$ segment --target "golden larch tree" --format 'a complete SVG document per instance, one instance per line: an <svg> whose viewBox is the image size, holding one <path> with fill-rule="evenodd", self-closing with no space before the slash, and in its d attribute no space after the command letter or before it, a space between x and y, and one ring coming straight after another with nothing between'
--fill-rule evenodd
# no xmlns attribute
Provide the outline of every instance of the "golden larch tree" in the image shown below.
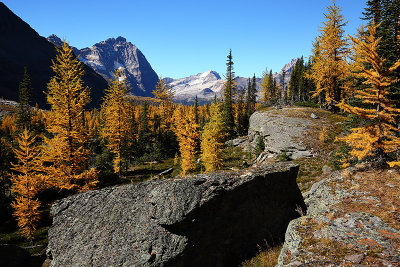
<svg viewBox="0 0 400 267"><path fill-rule="evenodd" d="M171 130L172 122L173 109L173 105L172 101L174 96L174 92L172 88L160 77L157 84L155 89L153 92L154 97L160 101L160 103L158 107L161 118L161 123L160 127L165 131Z"/></svg>
<svg viewBox="0 0 400 267"><path fill-rule="evenodd" d="M75 191L84 191L93 188L97 183L97 176L98 172L93 168L88 169L88 160L90 152L88 148L89 136L85 128L84 121L84 115L85 107L90 101L89 88L84 86L82 79L84 72L81 62L74 55L72 50L64 40L62 47L58 49L58 54L53 62L52 69L55 73L48 84L47 101L51 106L51 110L46 113L46 120L47 130L54 136L51 138L44 137L43 156L43 161L47 162L45 170L49 178L51 178L54 186L65 189Z"/></svg>
<svg viewBox="0 0 400 267"><path fill-rule="evenodd" d="M261 102L265 103L272 100L272 91L269 74L267 68L263 74L263 75L260 86L261 88Z"/></svg>
<svg viewBox="0 0 400 267"><path fill-rule="evenodd" d="M338 139L346 142L352 149L349 153L360 160L370 156L374 157L378 164L381 165L387 161L387 154L400 150L400 139L398 134L400 131L396 124L400 113L400 109L395 107L395 101L388 99L389 91L388 87L397 80L390 77L390 74L400 66L400 60L390 67L385 69L384 65L385 59L380 58L377 52L381 38L376 38L377 25L373 23L367 29L367 34L361 35L357 38L351 37L356 56L356 61L355 68L357 69L354 75L363 79L366 88L355 90L355 97L363 103L365 107L357 107L347 104L344 100L340 103L339 107L350 113L357 115L367 120L368 124L362 127L351 129L351 133L348 136ZM389 162L389 166L400 165L400 161Z"/></svg>
<svg viewBox="0 0 400 267"><path fill-rule="evenodd" d="M201 159L205 167L207 172L213 171L222 168L222 152L224 144L223 141L225 139L226 133L224 130L224 126L222 118L222 113L221 106L218 102L213 102L211 106L210 113L210 118L209 122L205 125L201 137Z"/></svg>
<svg viewBox="0 0 400 267"><path fill-rule="evenodd" d="M135 115L130 115L130 104L127 99L129 88L125 80L122 76L121 70L117 69L114 74L114 78L105 92L105 96L101 111L103 122L103 126L100 132L101 137L105 139L107 148L114 154L113 165L115 173L120 174L121 170L121 161L122 151L125 145L127 145L130 128L131 124L129 120Z"/></svg>
<svg viewBox="0 0 400 267"><path fill-rule="evenodd" d="M348 42L344 35L344 28L346 24L340 7L336 5L335 0L333 0L333 4L327 8L329 13L325 15L325 20L322 27L320 29L320 35L315 39L312 58L313 64L308 78L310 78L316 83L316 89L312 97L323 95L325 103L332 104L337 103L341 100L343 87L341 80L346 77L348 72L347 67L347 58Z"/></svg>
<svg viewBox="0 0 400 267"><path fill-rule="evenodd" d="M199 136L198 130L199 126L195 121L195 117L194 110L191 108L185 111L183 106L179 106L175 109L174 116L174 127L177 138L179 142L179 149L182 160L181 161L182 176L186 174L189 170L193 170L195 167L195 161L196 149Z"/></svg>
<svg viewBox="0 0 400 267"><path fill-rule="evenodd" d="M41 204L37 198L37 195L44 186L44 177L40 172L39 148L35 143L35 139L29 131L26 128L17 138L18 147L14 149L14 152L18 161L16 164L12 164L12 168L16 173L11 177L12 185L12 190L15 195L15 200L12 204L14 211L14 215L17 219L19 229L26 238L33 242L33 235L36 230L41 214L40 208Z"/></svg>

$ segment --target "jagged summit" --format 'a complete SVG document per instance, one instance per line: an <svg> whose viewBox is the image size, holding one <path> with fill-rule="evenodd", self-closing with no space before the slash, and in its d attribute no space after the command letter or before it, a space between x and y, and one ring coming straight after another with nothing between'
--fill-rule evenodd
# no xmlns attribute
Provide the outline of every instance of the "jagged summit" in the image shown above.
<svg viewBox="0 0 400 267"><path fill-rule="evenodd" d="M56 35L55 34L51 34L51 35L47 37L47 40L54 44L58 45L62 45L63 41Z"/></svg>
<svg viewBox="0 0 400 267"><path fill-rule="evenodd" d="M157 82L158 76L152 68L146 58L142 53L135 45L127 41L122 35L115 38L109 38L103 41L97 43L90 47L74 50L75 54L80 55L79 59L109 81L113 78L113 74L116 68L121 69L126 80L132 89L131 91L134 95L143 96L151 96ZM61 40L56 35L52 35L47 38L51 42L58 45Z"/></svg>

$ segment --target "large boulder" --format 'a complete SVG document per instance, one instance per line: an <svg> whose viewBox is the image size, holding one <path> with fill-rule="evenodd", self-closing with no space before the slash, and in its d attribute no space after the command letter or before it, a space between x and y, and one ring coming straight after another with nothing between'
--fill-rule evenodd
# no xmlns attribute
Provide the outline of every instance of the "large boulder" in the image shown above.
<svg viewBox="0 0 400 267"><path fill-rule="evenodd" d="M60 200L52 206L53 224L49 231L48 256L51 260L51 266L234 266L257 253L259 245L282 241L289 221L299 216L299 209L305 209L305 204L296 182L298 166L293 164L281 163L272 166L265 166L242 171L224 171L213 173L196 175L179 179L156 180L87 192Z"/></svg>
<svg viewBox="0 0 400 267"><path fill-rule="evenodd" d="M314 123L309 116L303 116L308 110L301 108L291 108L283 108L279 110L273 109L265 111L258 111L252 114L249 120L248 141L253 148L256 147L258 136L263 137L265 145L265 151L271 155L278 155L285 152L291 159L295 159L312 156L312 154L305 146L302 141L307 134L309 129L313 128Z"/></svg>

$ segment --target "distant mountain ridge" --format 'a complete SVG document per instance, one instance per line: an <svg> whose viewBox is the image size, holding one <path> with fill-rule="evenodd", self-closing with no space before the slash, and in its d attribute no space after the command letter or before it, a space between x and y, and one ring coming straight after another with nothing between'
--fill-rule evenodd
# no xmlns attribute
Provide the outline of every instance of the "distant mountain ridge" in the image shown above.
<svg viewBox="0 0 400 267"><path fill-rule="evenodd" d="M104 41L95 44L91 47L80 49L73 47L74 53L79 56L79 59L99 74L109 81L113 78L113 74L116 68L120 68L122 71L124 76L131 87L131 91L134 95L143 96L152 96L152 91L154 90L158 80L158 76L149 63L143 54L135 45L128 41L123 37L120 36L116 38L110 38ZM54 34L47 38L49 41L57 45L62 45L62 40Z"/></svg>
<svg viewBox="0 0 400 267"><path fill-rule="evenodd" d="M174 101L182 103L193 103L196 96L197 96L200 103L208 102L212 100L214 96L221 97L223 91L224 79L216 71L208 70L208 71L187 77L176 79L167 77L163 79L175 92ZM279 73L273 73L273 76L277 83L282 84L283 72L284 70L286 72L285 77L285 84L287 85L290 79L291 73L298 59L297 57L285 65ZM237 76L235 79L237 85L240 90L247 88L249 78L246 78ZM261 78L256 78L256 83L258 95L260 95L260 89Z"/></svg>
<svg viewBox="0 0 400 267"><path fill-rule="evenodd" d="M45 92L47 85L54 73L51 68L52 60L55 59L57 52L55 45L47 41L46 38L42 37L24 21L13 13L4 3L0 2L0 97L10 100L18 101L18 87L23 77L24 67L28 67L28 72L34 89L33 94L34 104L38 103L41 108L48 108ZM107 82L99 75L90 68L84 65L85 75L83 78L85 84L91 88L91 100L90 107L99 107L104 91L107 86Z"/></svg>

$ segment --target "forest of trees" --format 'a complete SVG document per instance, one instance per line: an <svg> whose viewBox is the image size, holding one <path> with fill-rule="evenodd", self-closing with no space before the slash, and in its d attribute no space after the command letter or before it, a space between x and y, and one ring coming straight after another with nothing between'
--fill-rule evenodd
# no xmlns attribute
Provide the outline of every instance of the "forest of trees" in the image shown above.
<svg viewBox="0 0 400 267"><path fill-rule="evenodd" d="M42 212L41 196L47 191L59 192L60 197L100 187L103 177L112 174L122 178L129 167L137 163L173 158L180 167L180 176L196 171L200 163L200 171L209 172L223 168L222 153L226 141L247 134L250 116L258 109L275 105L292 105L301 103L357 116L362 119L362 125L351 130L349 134L336 140L349 146L349 153L343 156L343 168L355 159L372 161L381 167L400 165L398 154L400 146L399 119L400 79L400 6L399 1L379 0L369 0L363 16L368 26L361 27L356 36L346 36L344 28L347 23L335 1L328 8L318 35L313 43L312 54L306 62L302 56L294 66L288 83L276 81L271 70L266 69L262 76L259 96L257 91L256 76L249 78L247 87L241 91L236 84L232 51L227 56L225 81L222 97L200 107L197 98L193 106L173 103L174 92L161 77L153 91L154 97L153 101L136 100L129 95L130 88L119 69L115 69L114 78L105 91L105 96L100 110L88 110L87 106L90 101L90 89L84 85L82 64L75 56L66 42L59 49L51 67L55 74L48 84L46 95L50 110L45 111L33 106L32 87L29 77L29 70L25 69L19 89L20 100L15 114L2 116L0 132L0 185L1 207L12 207L18 226L25 237L32 241Z"/></svg>

